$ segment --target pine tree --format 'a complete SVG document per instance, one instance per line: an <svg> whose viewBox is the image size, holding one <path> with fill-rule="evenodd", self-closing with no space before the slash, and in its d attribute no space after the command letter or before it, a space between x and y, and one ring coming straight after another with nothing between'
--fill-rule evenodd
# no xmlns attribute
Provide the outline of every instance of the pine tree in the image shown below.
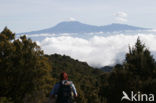
<svg viewBox="0 0 156 103"><path fill-rule="evenodd" d="M129 53L126 54L126 57L125 64L124 64L127 69L132 72L136 75L138 75L143 79L147 78L147 77L152 75L155 68L155 61L149 50L145 47L145 44L142 44L142 43L139 38L138 38L136 43L134 47L133 48L129 47Z"/></svg>
<svg viewBox="0 0 156 103"><path fill-rule="evenodd" d="M132 91L136 92L140 91L142 93L156 93L156 88L155 90L156 84L155 72L154 71L156 70L155 61L149 50L146 48L145 44L142 43L139 38L138 38L136 43L134 47L129 47L129 53L126 54L126 58L124 63L120 66L115 66L113 72L111 72L109 77L108 80L109 86L106 88L108 89L107 102L110 103L121 102L122 92L123 91L125 91L130 95L129 93Z"/></svg>

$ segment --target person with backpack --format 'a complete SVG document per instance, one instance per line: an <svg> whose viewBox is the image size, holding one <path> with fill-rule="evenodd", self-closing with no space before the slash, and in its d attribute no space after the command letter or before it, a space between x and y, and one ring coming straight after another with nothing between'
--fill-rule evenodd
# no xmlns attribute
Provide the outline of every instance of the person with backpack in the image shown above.
<svg viewBox="0 0 156 103"><path fill-rule="evenodd" d="M56 103L73 103L74 96L75 97L77 97L77 92L75 86L72 81L70 81L69 82L67 73L64 72L60 74L60 82L56 83L53 88L50 94L50 98L52 99L56 99Z"/></svg>

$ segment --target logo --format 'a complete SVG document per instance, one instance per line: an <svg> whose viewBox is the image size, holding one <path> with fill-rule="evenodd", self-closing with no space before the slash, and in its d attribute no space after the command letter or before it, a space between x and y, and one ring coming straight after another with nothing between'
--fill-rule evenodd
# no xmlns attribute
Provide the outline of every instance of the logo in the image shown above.
<svg viewBox="0 0 156 103"><path fill-rule="evenodd" d="M134 93L132 90L131 93L130 98L128 95L125 91L121 92L123 93L123 98L122 96L121 101L125 100L132 101L146 101L153 102L154 100L154 94L141 94L140 92Z"/></svg>

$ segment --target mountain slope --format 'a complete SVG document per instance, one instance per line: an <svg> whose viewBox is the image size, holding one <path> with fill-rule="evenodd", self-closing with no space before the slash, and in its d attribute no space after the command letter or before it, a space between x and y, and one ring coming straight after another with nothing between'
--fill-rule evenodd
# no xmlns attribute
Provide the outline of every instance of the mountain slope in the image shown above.
<svg viewBox="0 0 156 103"><path fill-rule="evenodd" d="M70 21L68 22L62 22L53 27L46 29L35 31L23 33L19 33L22 34L35 34L50 33L48 34L55 33L57 34L62 33L83 33L98 32L111 32L118 31L133 30L145 30L148 28L144 28L133 26L128 25L124 24L120 24L114 23L109 25L101 26L97 26L85 24L82 23L77 21Z"/></svg>
<svg viewBox="0 0 156 103"><path fill-rule="evenodd" d="M99 103L101 102L96 102L96 100L100 100L100 96L99 98L98 94L94 94L94 93L98 93L100 87L98 86L99 80L99 76L105 73L102 70L93 68L88 65L87 63L78 61L73 59L68 56L63 56L56 54L52 54L54 55L46 55L47 58L52 67L52 71L51 73L52 77L56 79L57 81L55 82L58 82L60 77L60 73L65 72L67 72L69 77L69 80L72 80L76 87L78 94L79 95L77 99L77 103ZM93 102L90 102L91 101Z"/></svg>

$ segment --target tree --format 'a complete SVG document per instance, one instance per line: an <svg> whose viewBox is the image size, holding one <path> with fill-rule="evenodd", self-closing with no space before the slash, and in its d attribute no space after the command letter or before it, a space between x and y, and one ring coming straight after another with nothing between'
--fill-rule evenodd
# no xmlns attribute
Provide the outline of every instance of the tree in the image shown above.
<svg viewBox="0 0 156 103"><path fill-rule="evenodd" d="M138 38L136 43L134 47L133 48L129 47L129 53L126 54L126 60L124 65L125 69L126 69L134 75L130 78L133 78L134 83L132 84L134 84L134 88L136 88L136 90L140 90L141 92L148 93L156 93L156 88L155 90L156 84L156 71L155 73L156 69L156 64L154 59L150 52L146 47L144 43L143 45L142 43L139 38Z"/></svg>
<svg viewBox="0 0 156 103"><path fill-rule="evenodd" d="M126 57L125 64L124 64L127 69L132 72L136 75L139 75L142 79L146 79L148 77L152 75L155 68L155 61L149 50L145 47L145 44L142 44L139 38L138 38L136 43L135 46L136 47L131 48L130 46L129 49L129 53L126 54Z"/></svg>
<svg viewBox="0 0 156 103"><path fill-rule="evenodd" d="M1 37L2 35L6 37L5 39L7 40L11 40L15 39L15 33L12 33L6 26L2 32L1 33Z"/></svg>
<svg viewBox="0 0 156 103"><path fill-rule="evenodd" d="M129 53L126 54L126 58L123 64L121 65L117 65L115 66L113 71L110 74L108 81L109 84L107 88L108 92L107 97L107 102L110 103L121 102L122 92L122 91L126 91L126 94L127 92L129 96L131 91L145 93L156 93L156 88L155 90L156 84L156 77L153 75L155 75L156 65L155 61L149 50L145 47L145 44L142 44L142 43L139 38L138 38L136 43L134 47L129 47ZM127 103L127 101L125 102Z"/></svg>
<svg viewBox="0 0 156 103"><path fill-rule="evenodd" d="M28 101L30 102L33 97L33 95L39 95L36 93L40 93L42 95L47 93L47 89L51 87L50 86L52 79L50 75L51 70L51 66L49 65L48 61L45 57L43 52L37 44L30 39L27 39L26 36L21 36L20 39L15 39L15 34L13 33L6 27L0 34L0 79L1 77L0 86L0 97L6 97L10 98L16 103L23 103L24 101ZM38 101L35 102L39 103Z"/></svg>

